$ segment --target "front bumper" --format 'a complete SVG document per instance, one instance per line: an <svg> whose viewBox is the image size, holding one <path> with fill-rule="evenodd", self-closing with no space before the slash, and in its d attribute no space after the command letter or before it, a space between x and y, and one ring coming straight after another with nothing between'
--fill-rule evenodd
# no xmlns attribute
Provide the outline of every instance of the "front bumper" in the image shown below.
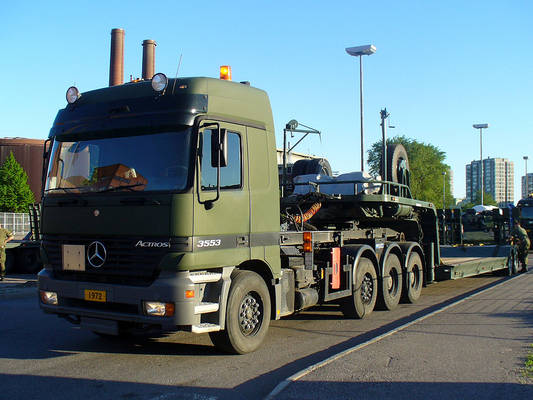
<svg viewBox="0 0 533 400"><path fill-rule="evenodd" d="M195 308L202 302L203 285L192 282L189 271L177 272L163 272L149 287L128 286L124 285L74 281L54 279L52 271L44 269L38 274L38 282L39 290L51 291L58 293L58 305L51 305L43 304L40 300L40 306L43 311L74 319L87 318L118 321L147 325L156 325L163 329L175 329L182 326L191 326L200 323L200 316L195 312ZM142 301L150 301L171 302L175 304L175 312L173 316L167 317L160 317L148 316L143 313ZM93 290L106 291L106 303L85 300L85 290ZM185 292L194 290L195 298L185 298Z"/></svg>

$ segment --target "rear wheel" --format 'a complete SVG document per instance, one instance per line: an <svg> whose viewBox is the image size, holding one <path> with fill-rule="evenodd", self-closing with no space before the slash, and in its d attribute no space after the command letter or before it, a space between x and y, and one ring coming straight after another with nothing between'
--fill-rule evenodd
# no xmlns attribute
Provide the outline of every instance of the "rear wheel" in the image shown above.
<svg viewBox="0 0 533 400"><path fill-rule="evenodd" d="M409 256L406 267L406 270L404 276L404 300L409 303L414 303L420 298L423 282L423 265L420 256L417 252L412 252Z"/></svg>
<svg viewBox="0 0 533 400"><path fill-rule="evenodd" d="M226 312L226 321L225 330L209 333L211 340L217 348L225 352L243 354L255 351L262 343L267 333L271 314L270 295L264 280L256 273L249 271L239 271L233 272Z"/></svg>
<svg viewBox="0 0 533 400"><path fill-rule="evenodd" d="M371 314L375 306L378 292L376 271L373 264L368 258L361 257L356 267L353 291L351 296L345 299L341 304L341 309L344 315L349 318L356 318L361 319Z"/></svg>
<svg viewBox="0 0 533 400"><path fill-rule="evenodd" d="M381 309L392 310L399 304L402 292L402 270L400 261L397 255L393 254L389 254L385 261L382 278L380 279L379 296L379 305Z"/></svg>

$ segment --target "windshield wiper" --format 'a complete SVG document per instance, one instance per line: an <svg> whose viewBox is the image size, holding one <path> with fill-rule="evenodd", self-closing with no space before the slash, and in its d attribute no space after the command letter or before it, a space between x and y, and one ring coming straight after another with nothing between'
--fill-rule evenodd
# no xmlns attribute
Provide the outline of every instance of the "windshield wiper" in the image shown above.
<svg viewBox="0 0 533 400"><path fill-rule="evenodd" d="M103 190L97 191L100 193L106 192L117 191L121 189L127 189L130 191L136 191L132 188L142 186L146 186L146 184L142 183L138 183L136 184L126 185L122 185L109 187Z"/></svg>
<svg viewBox="0 0 533 400"><path fill-rule="evenodd" d="M86 189L89 187L87 186L80 186L78 187L67 187L69 188L63 187L59 187L45 190L46 193L50 193L50 192L62 190L65 193L70 194L74 194L79 195L85 192L78 191L80 192L74 192L71 190L77 190Z"/></svg>

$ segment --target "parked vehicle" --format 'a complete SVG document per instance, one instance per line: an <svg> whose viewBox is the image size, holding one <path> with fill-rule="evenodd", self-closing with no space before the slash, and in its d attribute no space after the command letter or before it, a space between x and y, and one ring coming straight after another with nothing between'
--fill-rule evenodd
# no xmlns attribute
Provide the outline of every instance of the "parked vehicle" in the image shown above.
<svg viewBox="0 0 533 400"><path fill-rule="evenodd" d="M324 170L324 161L306 160L292 168L292 194L280 198L273 119L268 94L247 84L203 77L170 79L158 73L150 78L79 94L76 88L68 89L69 104L58 113L50 132L51 150L47 156L48 168L42 208L42 248L44 268L39 274L40 306L46 312L56 314L99 334L118 335L137 330L162 329L208 333L215 346L227 352L244 353L256 350L266 337L270 321L325 302L338 303L346 318L365 318L377 307L392 310L402 301L417 302L424 283L508 268L509 245L490 250L492 258L479 258L473 266L466 258L471 250L450 256L440 245L435 205L410 197L408 155L400 144L389 149L387 175L379 182L360 172L334 177L314 172ZM487 247L475 251L487 253Z"/></svg>
<svg viewBox="0 0 533 400"><path fill-rule="evenodd" d="M533 238L533 196L531 195L521 200L517 203L517 207L521 213L519 217L521 226L527 231L531 241Z"/></svg>

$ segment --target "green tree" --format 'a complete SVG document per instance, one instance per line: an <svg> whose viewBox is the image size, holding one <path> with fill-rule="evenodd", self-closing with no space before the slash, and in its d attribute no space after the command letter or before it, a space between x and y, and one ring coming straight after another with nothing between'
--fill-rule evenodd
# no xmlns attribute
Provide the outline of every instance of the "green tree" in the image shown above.
<svg viewBox="0 0 533 400"><path fill-rule="evenodd" d="M455 202L451 195L450 186L450 167L444 163L446 156L445 152L432 145L408 138L402 135L387 139L387 144L402 144L407 151L409 163L411 192L414 198L432 203L438 208L442 208L445 196L446 207L454 206ZM368 163L371 176L376 176L380 174L380 170L382 153L382 140L374 143L368 151Z"/></svg>
<svg viewBox="0 0 533 400"><path fill-rule="evenodd" d="M27 182L28 176L21 166L16 160L12 151L0 168L0 211L7 212L26 212L28 205L34 202L34 196Z"/></svg>
<svg viewBox="0 0 533 400"><path fill-rule="evenodd" d="M481 190L480 190L478 191L477 191L474 197L474 201L473 202L465 203L461 204L461 208L465 210L468 209L472 208L476 205L482 204L481 203ZM483 201L483 205L487 205L498 206L498 204L490 193L484 192Z"/></svg>

